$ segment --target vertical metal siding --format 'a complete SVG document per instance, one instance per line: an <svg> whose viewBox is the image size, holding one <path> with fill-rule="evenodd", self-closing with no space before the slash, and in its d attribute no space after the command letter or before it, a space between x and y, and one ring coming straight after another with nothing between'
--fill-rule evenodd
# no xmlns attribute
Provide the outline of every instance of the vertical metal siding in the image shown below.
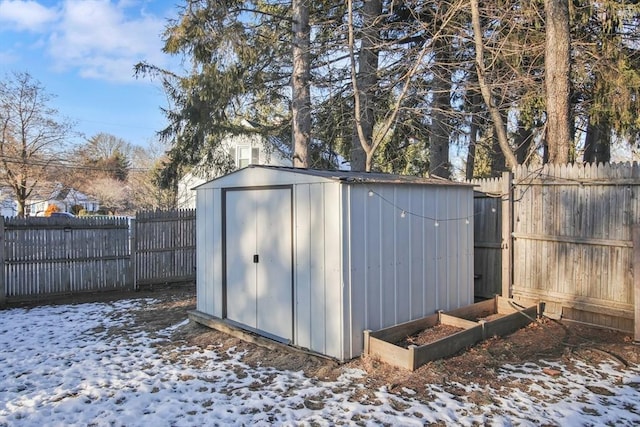
<svg viewBox="0 0 640 427"><path fill-rule="evenodd" d="M448 257L448 263L450 272L449 277L449 302L451 307L459 307L461 306L466 294L460 281L462 275L460 270L461 264L464 259L464 248L455 243L461 241L464 229L468 227L463 221L454 221L447 221L448 231L448 236L450 243ZM448 210L451 218L461 217L461 207L459 199L459 192L454 190L449 192L448 199Z"/></svg>
<svg viewBox="0 0 640 427"><path fill-rule="evenodd" d="M378 315L370 316L369 311L380 312L384 300L382 295L383 283L382 271L384 262L386 262L383 252L384 243L381 240L382 236L379 232L382 228L383 219L381 215L380 203L383 203L382 199L370 197L366 191L362 202L363 206L369 206L366 215L364 215L364 220L366 224L365 233L362 243L364 248L371 248L367 253L368 263L365 273L364 281L365 283L365 292L363 299L365 302L364 322L370 329L374 330L382 328L382 316Z"/></svg>
<svg viewBox="0 0 640 427"><path fill-rule="evenodd" d="M342 296L341 269L342 264L341 249L341 221L340 217L341 207L340 198L341 200L340 186L337 182L329 184L323 184L325 201L324 232L324 282L326 287L325 296L325 317L326 327L325 337L327 353L339 357L343 356L343 341L341 309L343 303Z"/></svg>
<svg viewBox="0 0 640 427"><path fill-rule="evenodd" d="M309 229L309 241L297 247L297 251L307 252L309 259L308 263L310 282L310 306L311 322L310 326L311 350L327 353L327 306L328 302L326 296L328 285L325 280L325 266L326 262L324 248L330 238L326 234L325 223L327 204L324 192L326 184L310 184L309 186L310 199L308 223Z"/></svg>
<svg viewBox="0 0 640 427"><path fill-rule="evenodd" d="M366 317L366 292L372 292L371 288L367 290L365 281L366 273L366 253L363 249L365 242L371 243L366 240L365 218L367 217L366 202L366 193L359 192L351 185L348 189L349 199L350 230L349 241L349 264L345 266L349 271L348 297L349 311L349 329L345 339L346 341L348 336L350 347L349 358L357 356L353 353L353 348L360 340L355 331L362 331L367 328Z"/></svg>
<svg viewBox="0 0 640 427"><path fill-rule="evenodd" d="M350 280L344 284L350 288L344 295L351 295L350 307L344 311L350 315L350 342L349 357L357 357L362 350L364 329L378 329L429 315L440 309L447 310L473 303L473 282L470 267L473 243L472 217L467 225L464 218L472 216L472 188L405 185L359 185L349 186L349 227L345 227L349 234L350 247L345 244L350 252L345 258ZM368 195L369 190L374 192L372 196Z"/></svg>
<svg viewBox="0 0 640 427"><path fill-rule="evenodd" d="M409 236L416 236L409 239L408 243L410 252L409 263L409 283L411 283L410 292L410 306L409 317L413 319L421 317L425 310L424 304L425 292L425 279L424 274L425 258L425 242L423 236L425 232L425 221L421 218L411 215L406 217L409 223ZM424 192L421 192L410 199L410 212L422 212L425 200Z"/></svg>
<svg viewBox="0 0 640 427"><path fill-rule="evenodd" d="M395 314L395 324L406 322L411 319L411 289L418 284L411 282L410 270L411 252L412 245L411 244L412 237L410 231L411 214L407 214L406 211L413 212L411 208L411 199L419 194L413 194L411 186L398 186L394 188L394 205L403 207L406 210L403 218L401 211L395 211L393 216L395 226L394 241L395 277L395 293L396 297Z"/></svg>
<svg viewBox="0 0 640 427"><path fill-rule="evenodd" d="M295 318L295 344L305 348L311 348L311 297L310 256L308 245L312 238L310 223L311 213L311 203L310 186L296 185L294 189L294 264Z"/></svg>
<svg viewBox="0 0 640 427"><path fill-rule="evenodd" d="M460 222L460 227L464 230L460 240L467 242L462 249L463 255L460 261L460 271L462 275L460 282L463 287L461 291L462 296L466 290L465 302L474 303L474 222L475 216L474 207L473 192L469 194L459 190L458 192L461 202L461 211L466 213L468 220ZM460 305L464 305L462 301Z"/></svg>
<svg viewBox="0 0 640 427"><path fill-rule="evenodd" d="M221 316L221 241L220 190L206 189L198 189L196 217L196 244L197 248L196 273L197 303L197 310L210 315Z"/></svg>
<svg viewBox="0 0 640 427"><path fill-rule="evenodd" d="M341 288L340 211L340 189L338 182L294 185L294 234L295 284L295 313L296 331L295 344L325 354L338 358L343 358L341 340Z"/></svg>
<svg viewBox="0 0 640 427"><path fill-rule="evenodd" d="M435 276L430 278L430 286L436 287L437 297L437 310L447 310L449 307L449 294L448 290L449 286L442 286L448 283L448 266L446 258L448 243L446 232L447 226L446 222L432 220L428 220L434 228L434 239L431 243L435 251ZM436 188L433 197L435 204L435 210L427 209L426 214L437 219L447 218L446 205L446 200L440 188Z"/></svg>
<svg viewBox="0 0 640 427"><path fill-rule="evenodd" d="M222 267L223 263L222 258L223 249L222 228L222 189L214 189L211 195L210 206L211 218L212 222L209 229L210 243L209 243L211 250L207 260L207 277L213 282L212 293L210 298L213 309L213 315L219 317L223 317L223 309L224 303L222 289L223 278L222 276L223 272Z"/></svg>
<svg viewBox="0 0 640 427"><path fill-rule="evenodd" d="M341 231L340 242L342 250L340 258L341 260L341 271L342 281L340 313L341 313L341 341L342 349L341 353L342 359L348 359L352 357L353 350L353 330L351 322L352 317L352 302L351 285L352 279L351 268L352 244L351 240L352 236L351 227L352 227L351 216L351 187L347 185L340 185L340 200L341 204L339 210L341 225L340 229Z"/></svg>
<svg viewBox="0 0 640 427"><path fill-rule="evenodd" d="M383 327L395 324L396 303L395 298L395 238L395 209L383 200L366 203L368 210L375 209L380 209L379 214L382 220L377 230L371 230L382 237L378 240L382 263L381 270L381 280L379 292L381 296L381 306L370 311L371 318L377 315L380 319L379 324ZM394 186L372 187L376 194L372 196L367 196L374 200L378 198L377 194L379 194L387 200L394 201ZM367 253L375 248L367 247L355 249ZM363 191L367 194L368 189L363 186L355 189L359 192Z"/></svg>
<svg viewBox="0 0 640 427"><path fill-rule="evenodd" d="M213 304L212 295L213 289L207 281L208 258L211 252L210 241L210 233L212 222L206 215L196 215L196 280L197 310L201 311L208 314L213 314ZM212 190L199 190L197 201L196 212L210 212L212 208Z"/></svg>

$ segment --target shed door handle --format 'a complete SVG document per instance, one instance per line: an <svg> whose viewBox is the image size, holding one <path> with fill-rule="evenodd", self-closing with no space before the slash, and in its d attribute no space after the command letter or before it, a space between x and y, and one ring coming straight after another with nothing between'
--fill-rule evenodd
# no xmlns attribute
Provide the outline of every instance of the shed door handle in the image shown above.
<svg viewBox="0 0 640 427"><path fill-rule="evenodd" d="M253 261L254 263L258 263L259 261L259 256L258 254L254 254L253 257Z"/></svg>

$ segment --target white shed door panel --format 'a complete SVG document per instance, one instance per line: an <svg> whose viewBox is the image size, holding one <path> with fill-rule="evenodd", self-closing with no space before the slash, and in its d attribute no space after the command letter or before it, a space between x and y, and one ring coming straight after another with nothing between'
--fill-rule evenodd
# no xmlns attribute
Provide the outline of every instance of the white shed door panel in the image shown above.
<svg viewBox="0 0 640 427"><path fill-rule="evenodd" d="M248 197L241 197L246 192L235 191L226 193L227 203L226 226L227 299L226 303L227 311L227 318L255 328L257 324L256 299L257 292L256 285L256 268L251 261L256 249L256 227L254 202Z"/></svg>
<svg viewBox="0 0 640 427"><path fill-rule="evenodd" d="M292 340L293 334L292 252L291 219L291 191L287 189L262 189L256 190L226 191L226 208L227 318L281 339Z"/></svg>

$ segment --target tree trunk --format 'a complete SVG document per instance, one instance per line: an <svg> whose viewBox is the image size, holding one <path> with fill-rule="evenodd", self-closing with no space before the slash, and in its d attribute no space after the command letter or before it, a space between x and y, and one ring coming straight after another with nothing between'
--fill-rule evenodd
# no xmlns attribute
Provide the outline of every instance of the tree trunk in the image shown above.
<svg viewBox="0 0 640 427"><path fill-rule="evenodd" d="M588 124L583 159L584 163L605 163L610 162L611 152L610 154L611 132L609 124L605 122L595 123L590 119Z"/></svg>
<svg viewBox="0 0 640 427"><path fill-rule="evenodd" d="M26 216L26 207L27 191L25 191L26 183L18 181L15 185L12 185L16 199L17 215L18 217L23 218Z"/></svg>
<svg viewBox="0 0 640 427"><path fill-rule="evenodd" d="M447 123L447 116L444 112L450 109L450 86L451 88L449 61L449 51L445 40L441 37L434 40L434 51L437 59L435 68L433 86L433 101L429 158L429 174L445 178L450 178L449 145L449 127Z"/></svg>
<svg viewBox="0 0 640 427"><path fill-rule="evenodd" d="M373 152L371 148L373 144L373 131L375 123L374 108L378 80L377 75L379 56L379 33L376 22L382 11L382 5L381 0L365 0L363 7L363 26L358 65L357 82L358 91L354 95L358 100L359 107L355 113L360 115L356 120L354 132L352 139L351 160L351 170L358 171L370 171L373 163Z"/></svg>
<svg viewBox="0 0 640 427"><path fill-rule="evenodd" d="M26 204L25 200L19 198L16 200L17 210L17 214L16 212L17 217L24 218L25 216L25 204Z"/></svg>
<svg viewBox="0 0 640 427"><path fill-rule="evenodd" d="M524 127L519 125L515 136L515 140L516 150L515 152L518 164L523 164L526 162L529 155L533 138L533 135L530 129Z"/></svg>
<svg viewBox="0 0 640 427"><path fill-rule="evenodd" d="M482 101L480 93L475 91L471 97L471 118L469 140L466 164L466 179L470 180L474 178L476 147L478 140L478 133L480 129L480 118L479 114L480 108L479 106Z"/></svg>
<svg viewBox="0 0 640 427"><path fill-rule="evenodd" d="M570 123L570 33L568 0L545 0L546 32L545 57L545 78L547 118L546 139L549 152L549 162L556 164L565 164L569 162L571 140L570 133L571 128Z"/></svg>
<svg viewBox="0 0 640 427"><path fill-rule="evenodd" d="M293 44L292 53L293 59L292 82L292 129L293 167L309 168L309 156L308 152L311 138L310 91L310 33L308 0L292 0L293 18L292 28L293 32Z"/></svg>
<svg viewBox="0 0 640 427"><path fill-rule="evenodd" d="M506 166L506 159L501 149L498 136L498 132L494 131L491 140L491 155L490 162L491 176L496 177L500 177L504 171L508 171L508 168ZM501 114L503 122L506 122L505 114Z"/></svg>
<svg viewBox="0 0 640 427"><path fill-rule="evenodd" d="M472 21L474 36L474 41L476 53L475 57L477 76L480 89L483 99L489 111L492 120L494 124L494 129L497 135L499 146L505 157L507 167L513 171L517 165L517 161L513 152L508 142L506 126L498 109L495 107L491 88L485 77L483 34L480 22L480 18L478 0L471 0Z"/></svg>

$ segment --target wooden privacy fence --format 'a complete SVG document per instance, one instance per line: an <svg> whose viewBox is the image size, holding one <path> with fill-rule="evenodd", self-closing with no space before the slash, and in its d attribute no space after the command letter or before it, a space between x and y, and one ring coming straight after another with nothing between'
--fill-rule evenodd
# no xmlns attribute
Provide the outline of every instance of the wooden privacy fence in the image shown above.
<svg viewBox="0 0 640 427"><path fill-rule="evenodd" d="M490 272L500 272L500 284L494 281L485 285L488 290L525 302L544 301L547 315L636 333L635 339L640 341L640 165L634 164L579 165L532 167L520 166L511 174L505 174L500 180L483 180L474 182L482 193L476 200L476 227L487 229L476 230L476 236L482 236L482 240L492 242L492 249L500 251L500 257L483 254L484 248L477 248L477 275L493 277ZM500 226L498 231L494 209L496 195L500 202ZM500 241L500 249L494 246Z"/></svg>
<svg viewBox="0 0 640 427"><path fill-rule="evenodd" d="M494 178L483 180L475 180L470 182L480 187L481 191L474 191L474 295L478 298L491 298L501 293L502 273L502 213L503 191L508 193L509 189L504 187L509 180Z"/></svg>
<svg viewBox="0 0 640 427"><path fill-rule="evenodd" d="M13 299L28 299L37 295L69 293L96 290L122 289L131 283L129 240L128 226L126 218L96 218L81 220L62 218L51 218L34 217L30 218L0 218L0 250L0 265L4 265L4 274L0 274L0 298Z"/></svg>
<svg viewBox="0 0 640 427"><path fill-rule="evenodd" d="M4 266L4 274L0 274L0 306L9 301L22 301L36 299L51 295L122 289L130 289L153 284L195 280L195 210L139 212L136 221L123 217L109 218L0 218L0 265Z"/></svg>
<svg viewBox="0 0 640 427"><path fill-rule="evenodd" d="M138 212L133 226L134 234L135 272L136 286L152 285L154 284L195 280L195 209L187 210L159 211Z"/></svg>

